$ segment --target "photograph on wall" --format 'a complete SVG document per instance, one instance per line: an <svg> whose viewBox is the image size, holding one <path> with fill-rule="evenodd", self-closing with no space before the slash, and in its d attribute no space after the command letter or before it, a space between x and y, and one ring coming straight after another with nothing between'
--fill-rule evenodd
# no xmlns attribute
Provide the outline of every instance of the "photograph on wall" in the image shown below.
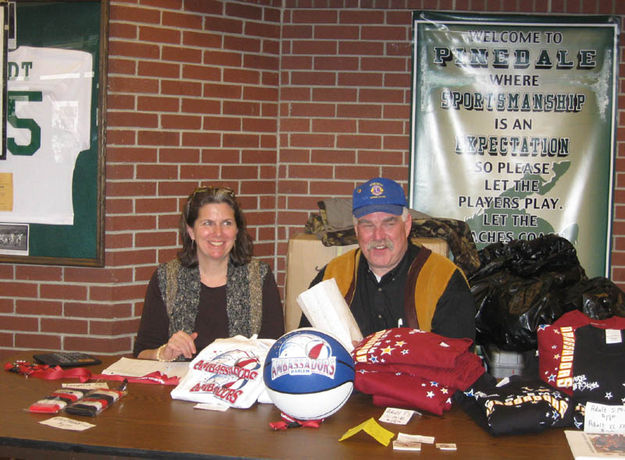
<svg viewBox="0 0 625 460"><path fill-rule="evenodd" d="M28 243L29 225L25 224L0 224L0 254L15 255L28 255Z"/></svg>
<svg viewBox="0 0 625 460"><path fill-rule="evenodd" d="M553 232L566 238L576 247L580 262L589 276L606 276L609 268L615 135L618 23L615 17L569 16L488 15L416 12L413 20L414 32L410 188L410 207L435 217L447 217L467 221L479 250L492 243L534 239Z"/></svg>

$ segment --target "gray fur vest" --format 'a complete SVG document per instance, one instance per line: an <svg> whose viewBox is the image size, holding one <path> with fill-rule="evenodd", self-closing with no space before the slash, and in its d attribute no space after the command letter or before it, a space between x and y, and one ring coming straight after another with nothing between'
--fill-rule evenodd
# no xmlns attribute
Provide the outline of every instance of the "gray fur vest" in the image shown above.
<svg viewBox="0 0 625 460"><path fill-rule="evenodd" d="M250 263L242 266L235 266L229 261L227 272L226 295L226 306L229 336L242 335L247 337L260 332L262 317L262 289L264 280L267 275L269 266L253 258ZM177 258L159 266L157 271L160 291L166 306L169 319L169 336L180 330L190 334L194 331L196 318L199 306L201 285L199 267L186 268L181 265Z"/></svg>

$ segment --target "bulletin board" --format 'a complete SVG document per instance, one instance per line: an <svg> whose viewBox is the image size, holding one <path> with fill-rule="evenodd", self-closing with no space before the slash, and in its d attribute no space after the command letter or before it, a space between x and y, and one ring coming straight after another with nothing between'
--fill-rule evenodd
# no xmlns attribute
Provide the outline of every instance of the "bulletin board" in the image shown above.
<svg viewBox="0 0 625 460"><path fill-rule="evenodd" d="M105 103L108 8L107 1L13 1L14 15L10 19L13 30L8 39L6 90L6 145L0 157L0 262L93 266L102 266L104 262L103 244Z"/></svg>

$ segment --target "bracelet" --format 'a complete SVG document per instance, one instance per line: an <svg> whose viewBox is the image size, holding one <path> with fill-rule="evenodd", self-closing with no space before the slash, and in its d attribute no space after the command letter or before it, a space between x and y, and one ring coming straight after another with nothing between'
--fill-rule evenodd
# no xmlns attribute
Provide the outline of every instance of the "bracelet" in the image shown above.
<svg viewBox="0 0 625 460"><path fill-rule="evenodd" d="M167 344L168 343L165 343L158 348L156 352L156 360L160 362L168 362L173 361L170 359L165 359L161 357L161 352L166 348Z"/></svg>

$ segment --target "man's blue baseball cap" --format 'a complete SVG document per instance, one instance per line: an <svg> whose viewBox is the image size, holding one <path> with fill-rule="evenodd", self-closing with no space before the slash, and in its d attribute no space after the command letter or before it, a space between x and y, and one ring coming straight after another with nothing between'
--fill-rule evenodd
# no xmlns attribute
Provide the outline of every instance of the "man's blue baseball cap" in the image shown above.
<svg viewBox="0 0 625 460"><path fill-rule="evenodd" d="M353 215L357 218L375 212L383 212L401 216L404 207L408 206L406 198L402 187L397 182L386 178L378 177L370 180L364 184L357 187L353 193L352 209Z"/></svg>

